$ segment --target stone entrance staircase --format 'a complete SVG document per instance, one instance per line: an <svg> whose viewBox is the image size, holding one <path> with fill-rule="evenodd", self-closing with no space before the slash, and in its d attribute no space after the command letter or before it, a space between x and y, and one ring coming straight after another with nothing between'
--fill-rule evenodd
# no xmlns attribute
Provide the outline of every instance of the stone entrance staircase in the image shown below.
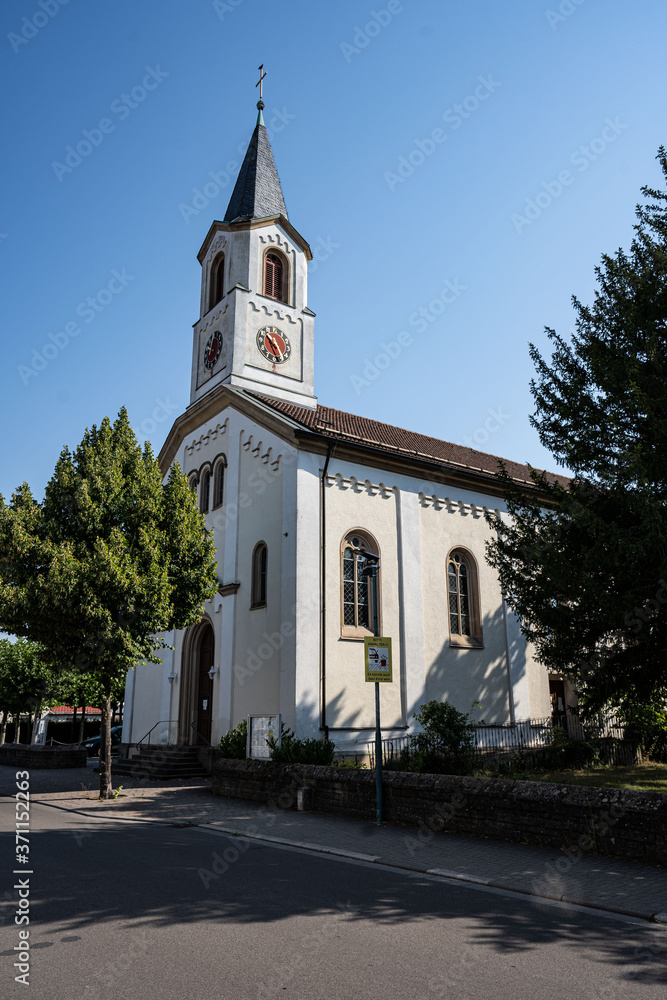
<svg viewBox="0 0 667 1000"><path fill-rule="evenodd" d="M126 775L139 778L165 779L202 778L206 777L206 772L199 762L198 753L201 748L194 746L168 746L162 747L140 746L137 754L130 758L119 758L113 762L112 771L114 775Z"/></svg>

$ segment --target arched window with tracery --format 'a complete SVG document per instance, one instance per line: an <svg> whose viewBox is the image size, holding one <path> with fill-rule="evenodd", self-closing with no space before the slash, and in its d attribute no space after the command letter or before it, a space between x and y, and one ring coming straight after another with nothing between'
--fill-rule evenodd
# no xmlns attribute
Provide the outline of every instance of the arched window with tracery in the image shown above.
<svg viewBox="0 0 667 1000"><path fill-rule="evenodd" d="M198 477L196 473L191 473L188 479L188 485L192 492L196 495L197 493L198 481Z"/></svg>
<svg viewBox="0 0 667 1000"><path fill-rule="evenodd" d="M265 255L264 262L264 294L280 301L286 301L286 281L287 265L283 258L280 254L273 252L269 252Z"/></svg>
<svg viewBox="0 0 667 1000"><path fill-rule="evenodd" d="M366 635L381 634L380 617L380 573L379 564L368 555L380 556L377 544L367 531L353 530L344 537L341 547L341 636L351 638L359 638ZM375 630L375 620L376 614L378 624ZM378 569L373 571L374 562Z"/></svg>
<svg viewBox="0 0 667 1000"><path fill-rule="evenodd" d="M447 582L450 640L453 645L468 646L482 646L482 639L477 568L472 556L463 549L455 549L450 552L447 562Z"/></svg>
<svg viewBox="0 0 667 1000"><path fill-rule="evenodd" d="M257 543L253 552L252 559L251 600L251 608L264 607L267 603L267 560L268 554L266 542L262 542Z"/></svg>
<svg viewBox="0 0 667 1000"><path fill-rule="evenodd" d="M224 484L226 461L224 454L218 458L214 466L213 483L213 501L212 505L214 509L223 505L224 499Z"/></svg>
<svg viewBox="0 0 667 1000"><path fill-rule="evenodd" d="M224 254L219 254L215 259L211 267L209 290L209 309L212 309L217 303L221 301L224 295L224 271L225 261Z"/></svg>

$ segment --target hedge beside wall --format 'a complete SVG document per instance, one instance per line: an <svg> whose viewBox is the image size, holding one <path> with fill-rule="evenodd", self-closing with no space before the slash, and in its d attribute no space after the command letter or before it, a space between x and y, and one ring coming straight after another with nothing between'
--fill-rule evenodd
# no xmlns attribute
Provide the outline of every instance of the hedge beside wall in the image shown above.
<svg viewBox="0 0 667 1000"><path fill-rule="evenodd" d="M392 772L384 772L384 819L393 823L558 848L577 848L614 857L629 858L656 864L667 864L667 795L537 782ZM314 789L314 810L373 821L375 817L375 771L308 765L284 765L271 762L218 759L213 766L212 791L217 795L255 801L282 809L296 809L297 788L307 786Z"/></svg>

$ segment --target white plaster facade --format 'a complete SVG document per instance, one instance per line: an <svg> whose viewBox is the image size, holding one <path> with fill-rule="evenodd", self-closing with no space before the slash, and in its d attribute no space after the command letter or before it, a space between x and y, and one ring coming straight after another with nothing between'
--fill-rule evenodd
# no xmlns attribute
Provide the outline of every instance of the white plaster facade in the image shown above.
<svg viewBox="0 0 667 1000"><path fill-rule="evenodd" d="M381 559L381 632L393 638L395 683L381 687L381 717L387 734L404 732L418 706L428 699L448 700L464 712L480 700L484 721L501 723L551 714L547 672L532 659L512 614L505 607L496 575L484 559L484 545L489 535L483 508L502 509L501 499L479 492L443 489L443 484L333 455L323 481L326 451L300 447L289 422L282 424L264 403L222 386L204 403L216 414L185 433L173 457L188 474L224 455L227 461L224 504L205 515L216 541L221 592L204 609L215 635L212 743L249 714L278 713L301 736L321 736L325 728L341 745L371 739L374 721L373 686L363 682L363 641L341 637L341 540L354 528L367 530L377 542ZM124 742L137 742L156 723L172 720L172 739L178 719L185 671L183 634L168 637L174 648L164 652L163 666L139 665L127 678ZM447 609L446 568L448 552L460 546L472 554L478 567L483 639L482 648L458 648L450 643ZM252 552L260 540L268 545L266 607L250 608ZM323 492L327 527L321 535Z"/></svg>
<svg viewBox="0 0 667 1000"><path fill-rule="evenodd" d="M362 640L341 635L341 541L353 528L372 534L380 555L380 632L393 638L394 683L381 686L382 725L387 735L404 733L412 724L412 713L427 699L447 700L466 713L479 700L484 721L499 723L548 716L551 710L547 672L536 663L502 597L496 575L484 558L489 533L483 509L504 509L490 475L411 454L396 453L328 431L326 424L308 426L254 394L294 404L310 414L317 407L314 391L314 316L307 303L308 244L282 215L243 223L213 223L199 255L202 271L200 318L194 326L191 403L174 424L160 455L165 478L173 461L201 484L203 472L225 456L223 502L205 515L217 547L219 592L203 611L213 631L212 691L207 696L211 744L249 714L281 713L284 721L302 737L329 735L342 747L370 740L374 723L374 686L364 682ZM123 743L135 744L153 727L153 741L195 742L199 693L197 646L199 631L170 635L161 665L139 665L127 678ZM447 557L454 548L464 548L477 568L482 643L462 649L450 637L447 598ZM286 303L265 295L262 282L264 253L278 248L288 266ZM274 365L257 350L258 331L271 324L287 334L293 350L288 361ZM267 546L266 603L251 607L252 559L259 541ZM212 268L224 253L224 296L211 307ZM204 365L206 346L217 330L223 343L213 367Z"/></svg>

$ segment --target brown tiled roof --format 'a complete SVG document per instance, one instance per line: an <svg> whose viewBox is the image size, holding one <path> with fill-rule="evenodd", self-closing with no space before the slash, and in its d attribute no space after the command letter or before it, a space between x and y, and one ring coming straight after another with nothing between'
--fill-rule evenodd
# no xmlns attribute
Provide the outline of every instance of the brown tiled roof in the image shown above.
<svg viewBox="0 0 667 1000"><path fill-rule="evenodd" d="M73 708L65 705L61 705L50 708L48 711L52 714L73 714ZM101 709L88 706L86 709L86 715L101 715Z"/></svg>
<svg viewBox="0 0 667 1000"><path fill-rule="evenodd" d="M348 442L380 451L441 464L455 470L467 470L494 476L499 470L499 462L503 461L510 476L518 481L531 482L530 471L526 465L504 459L463 446L321 405L314 409L299 406L251 392L248 393L304 427L327 438ZM571 481L565 476L549 473L548 479L566 485Z"/></svg>

